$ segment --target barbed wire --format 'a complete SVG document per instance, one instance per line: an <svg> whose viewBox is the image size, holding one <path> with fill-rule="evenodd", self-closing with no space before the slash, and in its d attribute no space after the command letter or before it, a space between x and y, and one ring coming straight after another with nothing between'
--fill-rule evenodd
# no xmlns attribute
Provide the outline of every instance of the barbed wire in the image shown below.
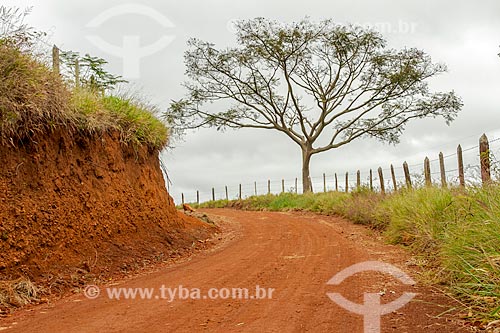
<svg viewBox="0 0 500 333"><path fill-rule="evenodd" d="M276 180L269 179L264 181L255 181L251 183L241 183L241 196L244 198L252 195L268 194L266 193L277 194L284 192L291 192L296 193L301 182L301 177L287 178ZM330 191L336 188L341 192L345 191L346 186L345 181L346 172L337 172L333 173L323 173L322 175L310 177L314 192ZM403 186L406 182L403 172L402 162L399 164L393 164L394 174L395 172L396 187ZM423 170L424 164L421 162L407 165L410 170L418 167L419 172L410 172L411 176L418 179L412 181L418 183L423 183ZM458 175L452 176L450 175L458 172L458 168L452 169L445 169L445 176L448 183L458 184ZM348 179L348 188L353 189L357 187L357 171L347 171ZM365 169L359 169L360 177L360 182L362 186L368 186L370 171ZM238 185L228 186L228 199L239 199L239 183ZM372 168L372 185L373 189L380 189L380 180L378 176L378 169ZM394 181L391 174L384 178L384 187L388 190L394 190ZM431 172L431 182L440 183L440 178L441 170ZM478 149L480 145L473 145L462 149L462 154L464 155ZM219 189L215 190L216 198L225 199L226 197L225 191L221 191L219 186ZM458 152L454 152L449 154L443 155L443 160L458 156ZM202 196L212 198L212 193L204 191L200 193L200 201ZM439 163L439 157L429 160L430 165ZM500 136L489 141L491 151L491 144L500 141ZM391 166L382 168L382 172L386 173L391 171ZM467 168L478 168L477 164L467 164ZM333 183L336 174L338 182ZM468 182L474 181L469 177ZM418 154L414 154L410 156L415 156ZM479 152L475 155L479 156ZM466 138L473 137L472 135Z"/></svg>

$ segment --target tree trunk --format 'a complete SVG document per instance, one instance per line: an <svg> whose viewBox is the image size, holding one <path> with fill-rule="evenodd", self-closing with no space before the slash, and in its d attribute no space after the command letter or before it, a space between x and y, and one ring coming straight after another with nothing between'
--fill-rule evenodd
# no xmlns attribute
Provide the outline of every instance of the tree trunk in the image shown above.
<svg viewBox="0 0 500 333"><path fill-rule="evenodd" d="M302 175L303 193L311 192L312 190L312 186L310 178L310 171L309 167L312 154L311 153L312 148L308 146L306 146L302 148Z"/></svg>

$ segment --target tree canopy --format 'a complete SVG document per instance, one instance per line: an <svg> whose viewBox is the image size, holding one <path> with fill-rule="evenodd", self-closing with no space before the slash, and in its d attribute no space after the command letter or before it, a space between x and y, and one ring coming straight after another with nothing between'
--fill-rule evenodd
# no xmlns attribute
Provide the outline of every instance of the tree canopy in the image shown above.
<svg viewBox="0 0 500 333"><path fill-rule="evenodd" d="M343 146L358 138L370 136L389 143L397 143L408 122L413 119L431 117L442 117L447 124L453 120L462 106L461 99L452 92L431 92L427 80L446 71L446 65L433 63L430 57L423 51L415 48L389 49L383 36L378 32L351 25L339 25L330 20L315 22L305 19L299 22L286 24L262 18L237 22L236 27L237 46L219 49L209 42L193 39L188 42L189 49L185 54L188 81L184 83L187 93L185 98L173 102L164 117L178 130L203 127L228 128L255 128L276 130L283 133L301 147L303 158L303 182L305 191L309 190L309 162L312 155ZM224 101L231 103L217 103L217 108L206 104Z"/></svg>

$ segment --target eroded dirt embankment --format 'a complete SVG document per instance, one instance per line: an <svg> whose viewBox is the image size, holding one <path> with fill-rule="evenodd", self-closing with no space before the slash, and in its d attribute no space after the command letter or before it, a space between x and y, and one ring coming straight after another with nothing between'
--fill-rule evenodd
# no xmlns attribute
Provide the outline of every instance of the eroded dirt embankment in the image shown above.
<svg viewBox="0 0 500 333"><path fill-rule="evenodd" d="M213 227L177 212L172 199L165 189L157 152L148 151L146 147L136 149L121 144L117 133L93 137L73 135L57 131L48 135L39 135L29 142L19 146L0 146L0 282L23 276L35 281L44 280L53 289L63 290L72 284L82 284L81 278L102 278L121 270L126 271L152 261L178 255L190 250L213 232Z"/></svg>

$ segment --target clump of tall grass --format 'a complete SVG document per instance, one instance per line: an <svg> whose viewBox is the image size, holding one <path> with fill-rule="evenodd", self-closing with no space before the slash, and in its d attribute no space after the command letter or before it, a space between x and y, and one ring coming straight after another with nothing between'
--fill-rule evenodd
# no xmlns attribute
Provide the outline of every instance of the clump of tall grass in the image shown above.
<svg viewBox="0 0 500 333"><path fill-rule="evenodd" d="M87 132L96 133L112 130L118 131L122 142L137 145L145 144L154 149L160 150L167 144L169 135L167 127L158 119L154 115L154 107L145 105L131 97L108 95L102 95L86 89L74 89L71 94L71 107L78 118L78 128Z"/></svg>
<svg viewBox="0 0 500 333"><path fill-rule="evenodd" d="M442 243L445 232L450 224L455 220L454 214L456 213L453 204L455 199L452 191L432 187L413 190L405 190L394 195L389 196L380 202L376 208L375 215L381 223L385 225L385 233L389 242L396 244L400 243L414 247L422 251L435 250L437 245Z"/></svg>
<svg viewBox="0 0 500 333"><path fill-rule="evenodd" d="M409 246L414 252L427 259L427 268L432 270L434 281L448 285L454 293L475 310L477 314L487 319L500 319L500 184L482 187L472 187L465 190L453 189L426 188L400 193L384 200L377 209L377 214L385 214L387 218L386 236L390 242Z"/></svg>
<svg viewBox="0 0 500 333"><path fill-rule="evenodd" d="M74 127L77 115L69 108L69 92L59 77L42 64L28 54L26 54L4 42L0 38L0 143L4 144L18 141L37 133L53 129L58 126Z"/></svg>
<svg viewBox="0 0 500 333"><path fill-rule="evenodd" d="M457 211L460 217L447 230L446 238L441 250L441 255L444 267L450 272L449 281L456 293L470 304L479 312L493 319L500 319L500 189L498 185L481 188L471 188L466 195L457 202Z"/></svg>

